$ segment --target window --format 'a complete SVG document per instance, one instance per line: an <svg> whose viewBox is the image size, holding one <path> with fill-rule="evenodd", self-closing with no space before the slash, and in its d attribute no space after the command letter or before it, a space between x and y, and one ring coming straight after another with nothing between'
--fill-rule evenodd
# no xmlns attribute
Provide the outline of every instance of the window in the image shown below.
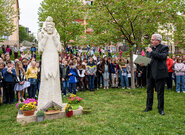
<svg viewBox="0 0 185 135"><path fill-rule="evenodd" d="M3 36L1 37L5 40L10 40L10 37L8 36Z"/></svg>

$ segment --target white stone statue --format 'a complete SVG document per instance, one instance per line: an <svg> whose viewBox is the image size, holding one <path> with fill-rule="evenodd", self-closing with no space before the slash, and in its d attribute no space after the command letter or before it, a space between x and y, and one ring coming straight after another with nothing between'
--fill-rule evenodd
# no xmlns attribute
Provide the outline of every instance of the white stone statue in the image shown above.
<svg viewBox="0 0 185 135"><path fill-rule="evenodd" d="M49 16L44 23L41 31L38 35L38 50L41 55L42 53L41 68L41 81L39 94L38 99L38 110L40 110L44 108L45 106L51 102L53 102L60 106L62 106L61 86L60 82L59 63L59 54L61 51L61 46L60 37L55 27L55 25L53 21L53 18Z"/></svg>

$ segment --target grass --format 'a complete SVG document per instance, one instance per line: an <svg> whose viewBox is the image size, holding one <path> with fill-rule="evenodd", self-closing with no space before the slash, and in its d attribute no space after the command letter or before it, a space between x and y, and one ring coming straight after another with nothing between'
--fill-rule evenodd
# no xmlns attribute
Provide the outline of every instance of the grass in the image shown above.
<svg viewBox="0 0 185 135"><path fill-rule="evenodd" d="M158 114L157 105L156 93L155 92L153 111L145 113L141 111L144 110L146 101L146 89L127 90L117 89L101 90L103 89L93 92L85 91L87 92L78 92L78 96L83 98L82 106L91 108L92 113L78 116L74 116L70 118L64 118L52 120L46 120L40 123L31 123L23 126L16 122L16 118L17 112L15 105L6 105L0 106L0 134L2 135L6 134L9 135L13 134L24 135L24 134L29 135L33 134L34 135L46 134L81 135L125 135L123 134L133 135L137 134L142 135L164 134L165 135L185 135L185 94L183 93L178 94L174 91L165 91L165 111L166 115L162 116Z"/></svg>

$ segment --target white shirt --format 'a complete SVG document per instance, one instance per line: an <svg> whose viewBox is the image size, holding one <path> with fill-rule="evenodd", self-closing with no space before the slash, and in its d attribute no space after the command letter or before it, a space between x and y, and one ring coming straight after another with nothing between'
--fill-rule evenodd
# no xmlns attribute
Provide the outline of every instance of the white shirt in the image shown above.
<svg viewBox="0 0 185 135"><path fill-rule="evenodd" d="M27 48L23 46L20 48L20 52L22 52Z"/></svg>
<svg viewBox="0 0 185 135"><path fill-rule="evenodd" d="M77 70L79 77L85 77L85 70L86 69L81 69L80 70L78 70ZM82 72L80 75L80 71L81 70L83 71Z"/></svg>

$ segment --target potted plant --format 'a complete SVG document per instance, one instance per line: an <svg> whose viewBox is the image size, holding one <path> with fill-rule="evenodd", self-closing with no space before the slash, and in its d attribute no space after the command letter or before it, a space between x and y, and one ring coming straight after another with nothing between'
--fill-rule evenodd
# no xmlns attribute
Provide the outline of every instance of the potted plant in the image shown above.
<svg viewBox="0 0 185 135"><path fill-rule="evenodd" d="M28 104L24 104L22 107L22 108L19 109L23 112L24 117L25 116L30 116L34 114L36 107L36 102L29 102Z"/></svg>
<svg viewBox="0 0 185 135"><path fill-rule="evenodd" d="M53 114L60 113L61 112L60 108L55 105L54 105L50 107L46 110L45 114Z"/></svg>
<svg viewBox="0 0 185 135"><path fill-rule="evenodd" d="M23 105L25 105L25 103L17 103L16 106L17 110L18 108L18 113L21 114L23 114L21 110L19 109L22 108Z"/></svg>
<svg viewBox="0 0 185 135"><path fill-rule="evenodd" d="M72 106L70 104L66 104L65 108L64 109L66 113L67 118L68 117L71 117L73 114Z"/></svg>
<svg viewBox="0 0 185 135"><path fill-rule="evenodd" d="M66 98L68 99L68 103L72 105L73 106L73 110L75 110L79 108L80 104L80 103L82 100L83 99L73 94L71 94Z"/></svg>
<svg viewBox="0 0 185 135"><path fill-rule="evenodd" d="M71 104L77 104L81 102L82 100L83 99L73 94L70 94L67 99L68 99L68 103Z"/></svg>
<svg viewBox="0 0 185 135"><path fill-rule="evenodd" d="M44 120L44 111L42 110L39 111L38 110L36 114L37 118L37 122L40 122Z"/></svg>

